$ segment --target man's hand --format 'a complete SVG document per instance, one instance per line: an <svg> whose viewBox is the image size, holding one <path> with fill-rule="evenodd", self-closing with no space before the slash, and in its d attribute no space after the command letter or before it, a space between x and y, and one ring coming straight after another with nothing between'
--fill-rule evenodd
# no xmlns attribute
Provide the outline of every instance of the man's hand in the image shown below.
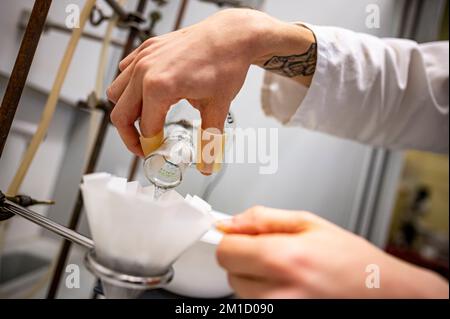
<svg viewBox="0 0 450 319"><path fill-rule="evenodd" d="M240 297L249 298L420 298L424 297L439 298L448 298L448 283L433 273L401 261L385 253L361 238L308 212L288 211L278 210L262 207L255 207L227 222L218 223L218 228L224 230L225 234L217 252L219 264L227 270L230 284ZM366 283L367 276L366 267L373 264L378 265L380 272L380 288L367 288Z"/></svg>
<svg viewBox="0 0 450 319"><path fill-rule="evenodd" d="M222 131L226 116L232 101L241 89L251 64L262 65L275 56L298 54L306 52L314 40L312 33L306 29L276 20L261 12L244 9L230 9L222 11L195 25L162 36L149 39L120 63L121 75L112 83L107 92L108 98L116 105L111 115L111 119L129 150L139 156L143 156L135 123L139 118L141 134L145 137L153 137L163 130L166 114L171 106L182 99L186 99L199 110L202 118L202 129L206 130L214 128ZM272 60L271 66L276 65Z"/></svg>
<svg viewBox="0 0 450 319"><path fill-rule="evenodd" d="M139 135L134 125L136 120L140 119L140 129L143 136L151 137L162 131L166 115L170 106L185 98L202 113L202 129L215 128L222 130L230 104L242 86L256 50L254 38L259 36L255 21L255 11L237 11L219 13L196 25L158 37L150 38L120 63L121 75L112 83L107 92L108 98L116 105L110 117L130 151L142 157L142 152L139 142Z"/></svg>

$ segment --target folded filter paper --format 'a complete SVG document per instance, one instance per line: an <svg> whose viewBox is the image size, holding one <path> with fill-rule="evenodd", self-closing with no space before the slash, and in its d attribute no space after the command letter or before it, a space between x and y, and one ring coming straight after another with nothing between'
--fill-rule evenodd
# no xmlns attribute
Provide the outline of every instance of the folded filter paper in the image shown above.
<svg viewBox="0 0 450 319"><path fill-rule="evenodd" d="M172 189L154 201L154 186L143 187L137 182L128 182L123 178L119 178L106 173L97 173L84 176L81 187L89 224L95 245L96 254L100 262L109 268L122 273L137 276L155 276L164 274L178 257L190 246L209 230L213 222L213 218L210 214L211 206L199 198L188 195L184 198ZM136 291L112 286L107 283L103 282L106 297L115 298L137 297L142 291Z"/></svg>

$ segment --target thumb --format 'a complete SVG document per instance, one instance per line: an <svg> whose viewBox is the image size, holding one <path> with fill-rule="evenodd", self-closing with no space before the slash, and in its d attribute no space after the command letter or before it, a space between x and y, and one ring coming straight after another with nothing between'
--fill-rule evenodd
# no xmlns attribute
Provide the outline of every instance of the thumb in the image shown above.
<svg viewBox="0 0 450 319"><path fill-rule="evenodd" d="M202 123L201 128L198 133L197 168L203 175L210 175L220 170L224 159L225 136L223 131L225 122L229 107L229 103L225 105L209 105L201 109L201 113Z"/></svg>
<svg viewBox="0 0 450 319"><path fill-rule="evenodd" d="M309 212L299 211L279 210L260 206L256 206L239 215L227 220L220 221L216 223L216 228L226 233L254 235L273 233L298 233L309 229L321 223L323 220Z"/></svg>

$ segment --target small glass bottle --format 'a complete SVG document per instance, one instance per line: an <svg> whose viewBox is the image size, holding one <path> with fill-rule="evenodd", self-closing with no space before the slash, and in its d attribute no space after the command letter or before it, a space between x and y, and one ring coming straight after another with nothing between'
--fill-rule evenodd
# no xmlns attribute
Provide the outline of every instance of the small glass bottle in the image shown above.
<svg viewBox="0 0 450 319"><path fill-rule="evenodd" d="M166 137L163 141L162 145L156 150L147 156L144 162L144 172L148 180L156 186L154 187L165 190L176 187L180 184L183 178L184 170L193 163L195 156L195 152L193 138L193 126L187 121L180 121L166 124Z"/></svg>

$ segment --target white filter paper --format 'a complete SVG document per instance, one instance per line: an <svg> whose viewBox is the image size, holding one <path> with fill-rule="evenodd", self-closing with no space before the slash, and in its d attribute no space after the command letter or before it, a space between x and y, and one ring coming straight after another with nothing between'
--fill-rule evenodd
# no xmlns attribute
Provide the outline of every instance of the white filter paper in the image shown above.
<svg viewBox="0 0 450 319"><path fill-rule="evenodd" d="M110 268L130 275L143 276L154 276L164 274L177 258L211 228L214 220L210 213L211 209L210 205L197 197L188 196L184 198L174 190L168 191L155 201L153 197L154 191L154 186L143 187L137 182L127 182L126 179L116 177L107 173L97 173L84 176L81 187L89 224L95 245L96 253L100 261Z"/></svg>

